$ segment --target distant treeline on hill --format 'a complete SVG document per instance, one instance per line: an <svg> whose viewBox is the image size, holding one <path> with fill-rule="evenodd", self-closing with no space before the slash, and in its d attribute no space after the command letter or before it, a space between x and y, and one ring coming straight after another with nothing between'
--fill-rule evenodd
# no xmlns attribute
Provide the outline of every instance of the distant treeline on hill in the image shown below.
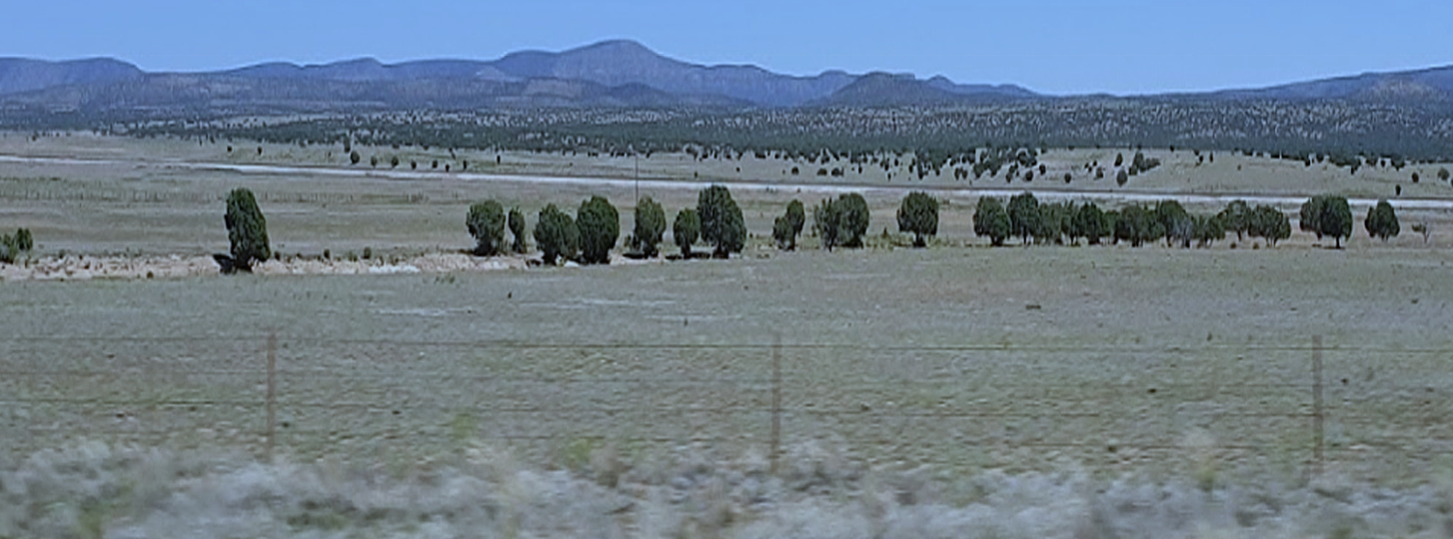
<svg viewBox="0 0 1453 539"><path fill-rule="evenodd" d="M400 145L551 152L650 153L679 151L688 147L702 148L707 155L780 154L803 156L831 152L838 156L910 151L940 159L979 147L1025 148L1104 147L1188 148L1222 151L1244 150L1299 159L1308 156L1369 156L1418 162L1453 162L1453 130L1446 125L1452 109L1438 103L1410 105L1336 101L1256 101L1145 99L1083 99L1051 102L1027 102L1011 106L769 109L718 111L703 109L577 109L391 112L289 116L281 111L275 120L235 120L223 110L154 117L140 113L88 113L81 110L26 116L0 111L0 127L30 131L84 129L142 137L172 136L208 140L224 139L306 144Z"/></svg>

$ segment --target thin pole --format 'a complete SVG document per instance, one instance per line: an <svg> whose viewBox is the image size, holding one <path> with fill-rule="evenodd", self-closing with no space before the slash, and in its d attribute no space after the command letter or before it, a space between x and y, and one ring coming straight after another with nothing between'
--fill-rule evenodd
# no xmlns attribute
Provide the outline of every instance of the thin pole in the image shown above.
<svg viewBox="0 0 1453 539"><path fill-rule="evenodd" d="M267 344L267 377L266 400L266 420L267 424L266 453L268 459L272 460L275 435L276 383L276 356L277 340L275 332L269 334Z"/></svg>
<svg viewBox="0 0 1453 539"><path fill-rule="evenodd" d="M782 377L781 364L781 339L780 335L775 338L773 350L773 369L772 406L770 462L771 470L774 474L778 471L778 464L781 451L780 447L781 443Z"/></svg>
<svg viewBox="0 0 1453 539"><path fill-rule="evenodd" d="M1323 345L1322 336L1313 336L1313 425L1314 435L1313 476L1319 476L1322 472L1324 461L1324 416L1323 407L1324 403L1323 392Z"/></svg>

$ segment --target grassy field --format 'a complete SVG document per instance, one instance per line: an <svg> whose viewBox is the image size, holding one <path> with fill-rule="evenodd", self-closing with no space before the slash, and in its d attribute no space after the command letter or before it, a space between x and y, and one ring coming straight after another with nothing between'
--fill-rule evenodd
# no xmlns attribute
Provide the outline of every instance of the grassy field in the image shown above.
<svg viewBox="0 0 1453 539"><path fill-rule="evenodd" d="M354 168L323 158L342 148L267 146L260 158L252 145L227 154L225 144L196 146L177 141L94 137L87 134L31 140L12 133L0 139L0 156L54 157L64 161L30 162L0 161L0 226L27 226L34 231L42 253L89 253L202 254L225 251L226 237L221 221L225 192L242 185L256 192L267 215L274 247L287 254L318 255L327 250L339 257L369 247L381 253L463 249L471 245L462 220L469 203L490 197L523 209L531 223L538 209L551 202L571 211L592 194L607 196L621 210L623 234L630 232L636 186L613 182L546 184L508 175L630 177L630 159L582 158L576 167L559 155L504 154L501 167L493 165L493 154L470 157L473 172L498 172L507 175L489 180L469 179L441 172L407 177L341 176L331 171ZM894 216L904 188L960 188L964 191L935 191L948 202L940 217L940 239L950 245L982 243L972 235L972 216L979 189L1034 189L1039 192L1134 193L1139 195L1238 194L1298 197L1326 192L1386 198L1395 183L1403 185L1404 197L1436 200L1453 199L1453 187L1435 181L1436 167L1421 167L1423 180L1416 185L1405 179L1412 169L1362 169L1357 176L1282 161L1223 155L1214 164L1197 167L1190 151L1161 156L1168 164L1134 180L1122 191L1110 180L1073 182L956 182L950 178L907 182L865 178L787 178L803 187L765 188L759 183L783 178L768 172L787 163L746 163L739 178L728 173L735 162L703 161L702 179L755 181L753 189L739 188L735 192L758 246L767 246L773 220L794 197L810 205L827 195L812 188L862 186L873 210L872 235L896 231ZM1453 214L1446 209L1407 209L1400 212L1404 232L1391 245L1409 248L1424 248L1423 239L1410 230L1412 224L1426 220L1433 228L1432 246L1453 246ZM640 192L661 201L671 218L678 209L695 206L696 186L652 181ZM642 177L690 181L697 165L680 156L657 156L643 161ZM1114 162L1110 150L1051 151L1044 159L1053 170L1059 163ZM295 172L242 171L199 168L183 164L211 162L312 167ZM1372 248L1374 243L1360 227L1362 208L1354 208L1358 222L1352 248ZM1311 245L1313 238L1298 232L1290 243L1292 247ZM1202 204L1191 210L1211 213L1221 208ZM1295 215L1294 203L1281 208Z"/></svg>
<svg viewBox="0 0 1453 539"><path fill-rule="evenodd" d="M1119 190L1112 180L1022 183L888 180L875 174L791 178L787 163L747 158L740 163L658 156L641 160L642 177L684 181L647 184L670 215L696 203L692 179L753 182L734 190L754 237L741 260L387 276L270 276L0 283L0 537L40 535L155 537L204 528L240 537L367 530L377 536L455 536L484 529L519 537L574 535L780 537L810 530L821 537L1142 537L1217 536L1210 529L1279 537L1326 536L1353 530L1368 536L1416 536L1446 520L1447 487L1427 487L1452 471L1449 387L1452 215L1442 209L1400 211L1404 234L1386 245L1358 232L1343 252L1320 248L1303 232L1275 249L1229 238L1212 249L1093 247L989 248L972 234L974 191L946 191L938 241L923 251L890 234L902 186L1300 197L1324 191L1379 198L1401 184L1405 198L1453 199L1433 167L1342 172L1225 154L1200 167L1184 152L1149 152L1168 163ZM340 148L206 145L74 135L31 140L11 133L0 138L0 156L51 160L0 159L0 226L33 228L42 258L60 254L199 255L227 250L222 198L236 185L257 191L275 248L287 254L423 253L466 249L465 207L490 197L533 214L547 202L573 209L589 195L606 195L621 208L623 234L631 229L630 183L542 183L519 177L339 175L345 165ZM788 199L818 200L823 186L862 186L874 213L868 250L825 253L808 237L800 253L779 253L763 238ZM508 154L464 154L473 173L633 178L635 160ZM1322 338L1324 455L1318 482L1304 483L1315 461L1314 337ZM268 454L267 336L277 336L272 462L247 464ZM1108 150L1053 151L1043 158L1052 171L1114 157ZM139 455L93 446L50 455L78 438L154 449ZM765 473L777 408L784 470ZM197 464L179 456L221 447L245 454ZM303 167L286 172L208 168L198 162ZM626 471L620 487L603 489L587 479L615 467ZM1430 243L1409 230L1424 219L1435 228ZM327 464L336 460L367 470L350 476ZM513 457L480 457L480 447L505 448ZM438 151L403 156L427 161L448 156Z"/></svg>
<svg viewBox="0 0 1453 539"><path fill-rule="evenodd" d="M430 276L205 278L165 281L7 284L1 356L6 360L4 440L21 453L83 434L169 446L224 442L259 451L264 429L265 334L279 337L278 444L288 454L416 459L446 454L463 441L482 437L514 445L536 462L556 465L593 444L615 439L638 456L696 441L729 455L766 446L770 432L773 342L782 341L783 443L835 440L867 464L920 463L961 470L1047 471L1075 465L1105 473L1184 474L1195 468L1186 444L1202 439L1226 473L1300 475L1312 456L1312 337L1324 337L1328 465L1362 478L1396 481L1425 477L1453 437L1447 423L1448 354L1449 254L1440 250L1188 251L1112 249L976 249L786 255L767 260Z"/></svg>

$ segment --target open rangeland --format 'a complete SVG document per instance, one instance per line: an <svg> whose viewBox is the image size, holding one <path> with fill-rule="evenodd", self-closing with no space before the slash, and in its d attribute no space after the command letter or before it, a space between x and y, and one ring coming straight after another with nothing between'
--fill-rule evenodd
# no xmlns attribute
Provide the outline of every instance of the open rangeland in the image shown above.
<svg viewBox="0 0 1453 539"><path fill-rule="evenodd" d="M810 528L827 537L1003 536L1168 537L1226 529L1255 536L1416 535L1447 530L1449 423L1452 218L1441 204L1453 190L1435 181L1404 185L1403 234L1387 244L1367 238L1360 224L1346 250L1325 249L1302 231L1277 247L1230 237L1209 249L1110 246L989 248L971 233L975 190L1041 188L1041 183L867 181L745 179L733 188L754 237L738 260L527 269L522 257L480 261L456 252L471 245L462 220L468 203L490 197L533 214L550 201L571 211L592 193L615 200L628 234L636 188L621 158L580 175L554 157L503 156L554 162L480 174L348 172L360 167L307 159L224 158L171 141L24 139L12 133L0 146L0 227L28 226L37 237L37 258L0 272L0 413L1 469L0 537L86 525L128 538L207 528L219 537L382 529L405 536L514 535L781 537ZM1119 189L1085 180L1084 196L1218 196L1280 197L1279 207L1295 217L1295 199L1324 190L1377 199L1407 172L1304 170L1271 160L1217 156L1218 176L1164 155L1169 164ZM816 203L832 188L865 190L873 216L868 249L823 252L810 237L798 253L777 252L765 237L788 199ZM227 250L222 198L237 185L256 191L281 260L245 277L219 277L206 255ZM945 189L939 236L926 250L907 249L892 218L907 186ZM672 214L696 203L691 166L646 168L642 188ZM83 445L61 454L35 453L79 440L157 448L139 453ZM192 450L241 452L223 463L184 456ZM1287 187L1235 174L1255 164ZM1193 212L1212 213L1225 203L1216 197L1187 205ZM389 273L408 265L423 273L339 276L324 273ZM1434 230L1427 242L1409 227L1425 220ZM701 181L730 179L720 162ZM334 461L378 472L349 476ZM783 450L778 473L769 473L773 446ZM276 364L269 400L269 350Z"/></svg>

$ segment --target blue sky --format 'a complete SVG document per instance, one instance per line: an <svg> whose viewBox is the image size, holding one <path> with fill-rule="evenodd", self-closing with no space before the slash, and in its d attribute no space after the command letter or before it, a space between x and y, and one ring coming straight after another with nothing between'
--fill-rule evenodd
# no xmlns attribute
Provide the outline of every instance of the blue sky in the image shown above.
<svg viewBox="0 0 1453 539"><path fill-rule="evenodd" d="M275 60L309 63L368 56L390 61L438 57L490 59L520 48L558 50L610 38L631 38L671 57L706 63L752 63L791 74L812 74L825 70L913 72L921 76L944 75L961 82L1014 83L1047 93L1110 92L1120 94L1255 86L1330 76L1453 64L1453 2L1446 0L1385 0L1373 3L1332 0L1130 0L912 1L876 0L699 2L687 0L346 1L264 0L15 0L4 8L5 28L0 34L0 55L55 59L112 55L151 70L205 70Z"/></svg>

